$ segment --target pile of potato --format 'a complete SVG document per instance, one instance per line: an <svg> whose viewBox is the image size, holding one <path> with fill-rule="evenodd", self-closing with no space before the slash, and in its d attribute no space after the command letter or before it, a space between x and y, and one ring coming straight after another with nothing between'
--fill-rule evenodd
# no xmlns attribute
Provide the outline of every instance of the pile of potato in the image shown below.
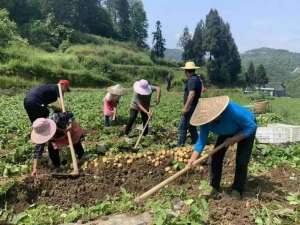
<svg viewBox="0 0 300 225"><path fill-rule="evenodd" d="M156 151L147 151L136 153L124 153L116 155L108 152L105 156L94 159L93 161L87 162L81 167L84 171L91 167L96 169L101 165L113 166L116 167L121 168L126 165L131 165L136 161L140 159L144 159L148 164L152 164L154 167L158 167L164 160L168 159L174 162L184 163L186 164L191 155L192 151L193 151L191 147L182 147L169 150L164 149ZM172 168L169 166L165 168L165 172L172 173ZM211 148L211 146L207 146L206 148Z"/></svg>

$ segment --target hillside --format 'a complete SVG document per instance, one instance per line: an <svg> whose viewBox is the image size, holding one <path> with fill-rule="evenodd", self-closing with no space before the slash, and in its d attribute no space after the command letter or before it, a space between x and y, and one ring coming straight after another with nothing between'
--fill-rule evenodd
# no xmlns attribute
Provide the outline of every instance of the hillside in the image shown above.
<svg viewBox="0 0 300 225"><path fill-rule="evenodd" d="M23 43L15 43L4 48L0 48L0 88L10 88L14 87L27 88L42 82L55 82L61 78L66 78L71 80L73 86L88 87L103 87L118 82L131 84L136 79L144 78L154 82L161 81L170 69L170 63L163 61L153 62L148 52L139 50L129 43L113 41L113 40L93 35L82 34L81 40L87 39L87 42L71 43L67 42L61 45L60 48L49 51Z"/></svg>
<svg viewBox="0 0 300 225"><path fill-rule="evenodd" d="M165 54L165 59L168 60L178 62L182 61L182 55L183 51L180 49L166 49Z"/></svg>
<svg viewBox="0 0 300 225"><path fill-rule="evenodd" d="M267 73L271 81L281 82L294 79L296 77L296 73L293 73L297 67L300 67L300 53L296 53L285 50L268 48L260 48L258 49L250 50L242 54L241 55L243 68L248 68L249 63L252 61L256 67L260 64L264 65L267 71Z"/></svg>

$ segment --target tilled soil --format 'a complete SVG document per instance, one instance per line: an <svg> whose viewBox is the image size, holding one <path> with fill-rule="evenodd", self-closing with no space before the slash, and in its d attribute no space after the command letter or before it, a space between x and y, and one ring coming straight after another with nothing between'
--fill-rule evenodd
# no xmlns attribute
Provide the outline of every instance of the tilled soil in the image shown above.
<svg viewBox="0 0 300 225"><path fill-rule="evenodd" d="M170 164L170 160L166 159L157 167L152 167L154 166L143 159L139 159L129 166L125 162L123 167L119 168L115 166L104 165L100 165L96 171L88 171L86 175L81 176L77 178L61 178L57 179L50 176L44 176L39 178L38 182L34 182L32 178L26 178L25 180L14 187L7 196L7 200L12 204L16 204L18 211L24 207L35 202L56 205L66 209L70 207L74 204L79 204L85 206L93 205L97 202L113 197L119 193L122 187L123 188L132 193L143 193L169 176L169 174L165 172L165 168ZM174 185L177 185L201 177L200 175L192 171L191 176L185 176L177 180Z"/></svg>
<svg viewBox="0 0 300 225"><path fill-rule="evenodd" d="M255 224L253 216L251 214L251 210L258 209L263 205L271 202L275 202L289 209L293 209L292 205L287 204L286 195L289 191L294 193L300 191L300 172L293 168L287 165L281 165L261 175L253 177L250 176L247 183L243 201L230 196L226 190L215 199L209 199L210 215L209 224L218 225L216 224L233 225L244 225ZM234 167L225 167L223 180L233 180L232 174Z"/></svg>
<svg viewBox="0 0 300 225"><path fill-rule="evenodd" d="M135 194L141 194L171 175L164 170L170 163L171 159L165 159L157 168L143 158L136 160L131 166L124 163L122 169L112 165L100 164L97 170L91 168L86 172L90 174L74 179L58 179L48 176L44 176L39 179L38 183L34 183L32 179L28 178L23 181L10 190L6 197L8 203L15 206L15 211L19 212L25 209L29 204L36 203L45 203L53 205L57 205L65 209L69 208L74 204L79 204L83 206L88 206L112 197L118 194L121 188L125 188L128 191ZM252 209L261 207L261 203L265 203L275 200L279 202L285 202L285 192L296 192L300 190L300 172L286 165L283 165L266 173L256 177L249 177L249 181L246 189L245 197L242 201L234 198L226 194L226 190L222 193L218 199L208 198L210 209L210 215L209 224L228 224L232 225L255 224L250 211ZM171 185L178 186L185 186L191 196L198 193L199 180L208 178L209 173L208 169L208 165L204 165L204 170L200 173L195 171L179 178ZM234 163L235 155L233 151L229 151L224 162L223 180L223 186L229 186L232 181L234 172Z"/></svg>

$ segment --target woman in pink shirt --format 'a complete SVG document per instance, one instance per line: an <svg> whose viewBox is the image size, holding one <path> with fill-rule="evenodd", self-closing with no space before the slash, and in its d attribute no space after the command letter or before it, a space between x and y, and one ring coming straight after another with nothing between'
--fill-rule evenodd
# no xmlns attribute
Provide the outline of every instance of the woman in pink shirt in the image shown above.
<svg viewBox="0 0 300 225"><path fill-rule="evenodd" d="M107 89L107 93L104 98L103 101L103 105L104 121L104 125L105 127L109 127L110 125L110 120L115 120L117 112L117 107L120 99L123 94L124 96L124 89L121 85L117 84L117 85L112 86Z"/></svg>

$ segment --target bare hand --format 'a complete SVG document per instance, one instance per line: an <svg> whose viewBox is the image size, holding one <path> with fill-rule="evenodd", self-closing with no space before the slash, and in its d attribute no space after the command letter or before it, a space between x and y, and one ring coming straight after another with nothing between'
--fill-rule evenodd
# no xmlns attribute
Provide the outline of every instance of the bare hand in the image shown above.
<svg viewBox="0 0 300 225"><path fill-rule="evenodd" d="M188 111L185 107L182 109L182 113L183 115L187 113Z"/></svg>
<svg viewBox="0 0 300 225"><path fill-rule="evenodd" d="M31 173L31 176L35 178L37 177L37 170L35 169L33 169Z"/></svg>
<svg viewBox="0 0 300 225"><path fill-rule="evenodd" d="M148 117L151 117L153 114L154 113L150 111L148 112L147 113Z"/></svg>
<svg viewBox="0 0 300 225"><path fill-rule="evenodd" d="M159 105L160 101L160 99L157 99L156 102L157 105Z"/></svg>
<svg viewBox="0 0 300 225"><path fill-rule="evenodd" d="M192 168L194 165L195 160L191 159L189 159L187 164L186 167Z"/></svg>

